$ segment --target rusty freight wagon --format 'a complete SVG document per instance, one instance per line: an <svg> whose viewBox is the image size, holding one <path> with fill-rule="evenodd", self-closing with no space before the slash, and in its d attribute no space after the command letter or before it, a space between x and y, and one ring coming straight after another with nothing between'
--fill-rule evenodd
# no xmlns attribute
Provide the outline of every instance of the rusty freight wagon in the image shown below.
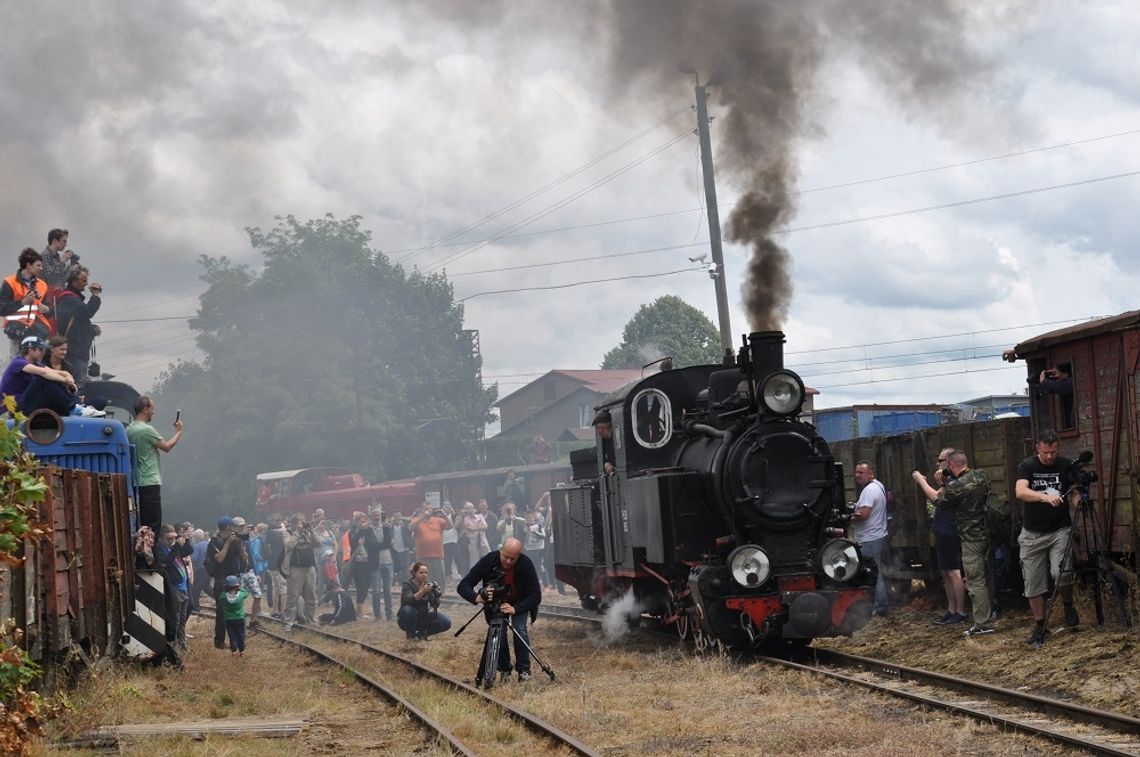
<svg viewBox="0 0 1140 757"><path fill-rule="evenodd" d="M1022 342L1014 348L1014 357L1026 360L1033 430L1055 429L1061 440L1061 454L1073 460L1086 449L1094 455L1089 467L1099 478L1091 487L1092 506L1075 521L1078 559L1094 563L1102 585L1107 586L1121 599L1128 595L1128 609L1134 616L1138 597L1136 554L1140 545L1140 388L1140 309L1049 332Z"/></svg>

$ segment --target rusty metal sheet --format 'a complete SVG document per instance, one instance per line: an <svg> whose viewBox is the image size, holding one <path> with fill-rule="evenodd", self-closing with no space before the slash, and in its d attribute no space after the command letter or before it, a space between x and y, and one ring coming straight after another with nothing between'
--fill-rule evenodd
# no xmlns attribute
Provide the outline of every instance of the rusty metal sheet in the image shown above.
<svg viewBox="0 0 1140 757"><path fill-rule="evenodd" d="M1048 332L1017 344L1015 350L1019 357L1028 357L1055 345L1077 341L1108 332L1137 328L1140 324L1140 309L1113 316L1089 321L1085 323Z"/></svg>

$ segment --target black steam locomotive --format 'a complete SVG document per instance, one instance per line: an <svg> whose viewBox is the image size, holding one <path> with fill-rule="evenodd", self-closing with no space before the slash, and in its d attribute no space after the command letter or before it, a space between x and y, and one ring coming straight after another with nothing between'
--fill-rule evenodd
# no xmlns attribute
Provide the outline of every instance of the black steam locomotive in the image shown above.
<svg viewBox="0 0 1140 757"><path fill-rule="evenodd" d="M733 365L709 365L657 372L607 398L598 408L596 447L572 455L573 483L551 491L555 525L556 576L577 589L584 606L600 609L632 590L643 608L675 627L680 635L717 639L734 648L749 648L777 638L802 642L815 637L849 634L866 624L877 569L843 533L850 512L844 498L842 468L813 426L798 419L806 391L800 377L783 368L783 332L757 332L748 336Z"/></svg>

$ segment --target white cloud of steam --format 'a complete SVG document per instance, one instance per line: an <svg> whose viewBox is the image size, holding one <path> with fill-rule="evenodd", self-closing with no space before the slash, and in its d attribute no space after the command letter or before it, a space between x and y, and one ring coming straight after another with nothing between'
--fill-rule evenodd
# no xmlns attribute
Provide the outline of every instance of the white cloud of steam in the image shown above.
<svg viewBox="0 0 1140 757"><path fill-rule="evenodd" d="M610 643L616 643L629 634L631 622L639 618L644 609L631 590L624 594L622 598L608 608L603 619L603 631L606 641Z"/></svg>

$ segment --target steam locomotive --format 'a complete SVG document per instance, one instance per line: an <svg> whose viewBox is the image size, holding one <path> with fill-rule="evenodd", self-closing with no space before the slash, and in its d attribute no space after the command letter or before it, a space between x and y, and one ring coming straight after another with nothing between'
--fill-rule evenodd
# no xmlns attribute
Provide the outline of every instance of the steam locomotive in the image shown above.
<svg viewBox="0 0 1140 757"><path fill-rule="evenodd" d="M733 364L696 366L653 373L607 398L599 406L597 447L572 454L573 482L552 490L557 579L576 588L584 607L601 609L632 590L642 608L676 628L679 636L720 641L733 648L752 648L781 639L801 644L821 636L848 635L867 623L877 568L844 533L851 507L845 503L842 468L813 426L798 419L805 395L803 380L783 366L784 333L775 331L748 334Z"/></svg>

